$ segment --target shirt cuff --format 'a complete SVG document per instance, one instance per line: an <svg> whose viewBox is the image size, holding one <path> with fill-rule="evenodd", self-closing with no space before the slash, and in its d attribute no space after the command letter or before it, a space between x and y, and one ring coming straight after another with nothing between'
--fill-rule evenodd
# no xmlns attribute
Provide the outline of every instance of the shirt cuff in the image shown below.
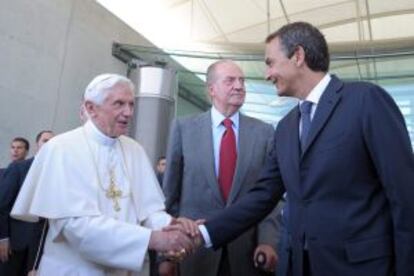
<svg viewBox="0 0 414 276"><path fill-rule="evenodd" d="M201 234L204 240L204 247L206 248L210 248L212 247L212 243L208 232L206 227L204 226L206 225L199 225L198 227Z"/></svg>
<svg viewBox="0 0 414 276"><path fill-rule="evenodd" d="M9 240L8 236L7 238L0 239L0 243L8 242Z"/></svg>

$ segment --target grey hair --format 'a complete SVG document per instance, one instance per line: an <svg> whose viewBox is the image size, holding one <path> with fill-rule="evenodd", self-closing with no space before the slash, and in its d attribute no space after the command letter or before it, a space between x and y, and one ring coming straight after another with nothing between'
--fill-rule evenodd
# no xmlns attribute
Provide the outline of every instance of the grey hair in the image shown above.
<svg viewBox="0 0 414 276"><path fill-rule="evenodd" d="M206 82L207 86L213 84L216 80L217 77L216 74L217 67L222 64L229 63L235 64L235 62L233 60L229 59L221 59L223 60L219 60L213 63L207 68L206 75Z"/></svg>
<svg viewBox="0 0 414 276"><path fill-rule="evenodd" d="M116 74L102 74L97 76L90 82L86 88L84 95L84 101L90 101L96 104L101 105L107 97L113 87L118 84L126 84L134 92L134 85L131 80L124 76Z"/></svg>

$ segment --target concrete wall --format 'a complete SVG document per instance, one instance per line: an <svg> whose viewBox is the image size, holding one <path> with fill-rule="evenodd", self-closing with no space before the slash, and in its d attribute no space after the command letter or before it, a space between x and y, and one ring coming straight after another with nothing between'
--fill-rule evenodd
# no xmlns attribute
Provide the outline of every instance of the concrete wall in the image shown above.
<svg viewBox="0 0 414 276"><path fill-rule="evenodd" d="M126 66L111 55L112 41L147 46L153 46L141 36L94 1L90 0L0 0L0 168L9 163L9 141L16 136L26 136L34 146L34 136L42 129L51 129L57 133L66 131L79 125L79 106L85 86L97 74L107 72L126 73Z"/></svg>

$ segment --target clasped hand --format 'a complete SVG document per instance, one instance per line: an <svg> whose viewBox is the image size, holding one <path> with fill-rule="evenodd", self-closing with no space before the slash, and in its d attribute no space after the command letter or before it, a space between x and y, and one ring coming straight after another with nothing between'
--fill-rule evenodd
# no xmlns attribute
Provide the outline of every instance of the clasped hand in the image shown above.
<svg viewBox="0 0 414 276"><path fill-rule="evenodd" d="M169 226L163 228L162 230L166 232L171 232L178 231L186 236L186 240L188 239L189 243L183 244L183 247L179 248L179 250L170 250L165 252L161 252L161 255L171 261L175 262L179 262L183 260L186 256L195 252L201 245L203 240L201 234L199 230L198 225L204 223L204 220L199 220L195 221L185 218L182 217L178 218L174 218Z"/></svg>
<svg viewBox="0 0 414 276"><path fill-rule="evenodd" d="M202 237L197 225L204 223L204 220L199 220L195 221L185 218L173 218L171 224L165 227L160 231L152 231L149 248L155 250L168 260L176 262L182 261L185 257L194 252L200 247L203 242Z"/></svg>

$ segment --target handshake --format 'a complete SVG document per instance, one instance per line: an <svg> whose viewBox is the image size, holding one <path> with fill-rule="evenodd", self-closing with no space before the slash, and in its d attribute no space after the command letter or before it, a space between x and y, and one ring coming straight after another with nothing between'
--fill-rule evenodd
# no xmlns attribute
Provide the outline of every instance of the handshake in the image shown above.
<svg viewBox="0 0 414 276"><path fill-rule="evenodd" d="M179 218L173 218L170 224L159 231L152 231L149 244L149 249L155 250L162 256L171 261L176 262L182 261L187 256L195 252L204 242L203 238L199 230L198 226L204 222L204 220L199 220L195 221L183 217Z"/></svg>

